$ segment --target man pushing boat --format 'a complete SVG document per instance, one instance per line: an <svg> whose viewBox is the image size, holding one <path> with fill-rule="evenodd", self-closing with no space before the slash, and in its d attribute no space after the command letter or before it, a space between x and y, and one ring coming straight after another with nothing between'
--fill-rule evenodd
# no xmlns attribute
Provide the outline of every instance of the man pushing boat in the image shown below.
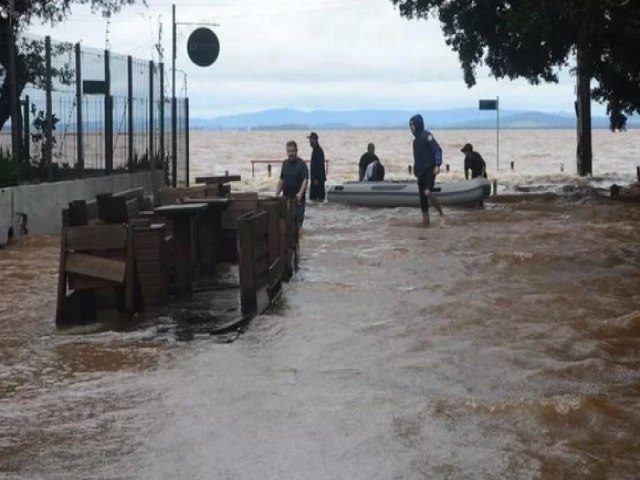
<svg viewBox="0 0 640 480"><path fill-rule="evenodd" d="M410 118L410 127L411 131L414 136L413 144L414 164L414 174L417 178L420 206L422 213L422 224L424 228L430 226L429 207L429 199L433 204L438 211L440 216L440 225L444 226L444 220L443 211L439 202L433 194L435 178L439 173L442 162L442 150L430 131L425 130L423 117L419 114Z"/></svg>

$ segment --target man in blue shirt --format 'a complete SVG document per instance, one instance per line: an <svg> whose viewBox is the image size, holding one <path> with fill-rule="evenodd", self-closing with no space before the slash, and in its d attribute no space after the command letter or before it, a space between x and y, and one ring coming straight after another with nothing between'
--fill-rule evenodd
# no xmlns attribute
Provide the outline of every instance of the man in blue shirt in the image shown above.
<svg viewBox="0 0 640 480"><path fill-rule="evenodd" d="M440 173L440 166L442 163L442 150L431 133L424 129L424 121L422 116L418 114L414 116L410 119L410 129L415 138L413 142L414 166L414 174L417 178L420 201L420 205L422 213L422 223L424 227L430 226L429 210L429 199L440 213L441 225L444 224L443 212L439 202L433 194L435 179L436 175Z"/></svg>
<svg viewBox="0 0 640 480"><path fill-rule="evenodd" d="M297 156L297 144L293 141L289 141L286 145L287 154L288 158L283 162L279 181L276 192L276 196L279 196L281 192L286 198L297 199L296 216L296 221L300 230L304 221L305 207L305 193L308 182L308 169L304 161Z"/></svg>

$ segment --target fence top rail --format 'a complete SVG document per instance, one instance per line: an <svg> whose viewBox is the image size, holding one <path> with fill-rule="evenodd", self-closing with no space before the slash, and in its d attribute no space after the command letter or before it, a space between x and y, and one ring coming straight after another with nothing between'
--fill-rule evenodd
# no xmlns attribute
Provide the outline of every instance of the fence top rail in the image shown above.
<svg viewBox="0 0 640 480"><path fill-rule="evenodd" d="M266 164L281 163L286 160L279 159L275 160L264 160L260 159L262 160L251 160L249 161L253 164ZM325 163L330 163L330 160L326 159L325 158ZM303 160L307 163L310 162L307 160Z"/></svg>

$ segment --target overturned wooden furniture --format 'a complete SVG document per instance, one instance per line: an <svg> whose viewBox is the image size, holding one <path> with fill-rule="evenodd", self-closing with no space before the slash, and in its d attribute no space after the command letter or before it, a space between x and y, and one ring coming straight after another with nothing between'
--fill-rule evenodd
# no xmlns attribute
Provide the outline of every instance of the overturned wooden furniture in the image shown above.
<svg viewBox="0 0 640 480"><path fill-rule="evenodd" d="M245 214L258 211L258 194L255 192L236 192L229 195L229 207L222 213L221 222L221 237L217 254L220 261L234 263L238 261L237 249L238 233L237 219Z"/></svg>
<svg viewBox="0 0 640 480"><path fill-rule="evenodd" d="M96 200L98 208L98 219L106 223L128 223L133 219L139 218L140 211L145 207L144 188L137 188L111 194L109 193L96 196Z"/></svg>
<svg viewBox="0 0 640 480"><path fill-rule="evenodd" d="M167 299L169 286L173 278L173 246L172 225L169 219L154 221L154 211L143 210L150 207L145 197L143 187L119 192L98 195L96 200L88 202L81 200L71 202L68 209L63 210L63 226L73 226L115 224L119 225L126 224L134 226L134 253L138 275L140 280L144 306L162 305Z"/></svg>
<svg viewBox="0 0 640 480"><path fill-rule="evenodd" d="M217 251L222 240L222 231L221 214L229 207L230 201L228 198L190 198L184 199L184 204L203 203L208 206L200 216L198 237L202 273L209 274L215 272L215 266L218 261L217 255Z"/></svg>
<svg viewBox="0 0 640 480"><path fill-rule="evenodd" d="M154 210L156 214L173 220L173 230L175 261L174 265L175 275L175 288L178 294L190 292L193 287L193 283L197 278L199 271L199 258L198 229L199 217L207 208L207 203L192 203L186 204L165 205Z"/></svg>
<svg viewBox="0 0 640 480"><path fill-rule="evenodd" d="M134 225L134 248L136 265L145 306L161 305L166 302L170 285L174 277L174 243L173 236L167 232L167 226L163 223L155 223L147 222Z"/></svg>
<svg viewBox="0 0 640 480"><path fill-rule="evenodd" d="M297 240L295 228L295 209L290 200L282 198L260 199L258 206L259 211L246 213L237 219L239 268L242 312L246 315L253 315L263 313L279 295L282 287L282 282L289 279L297 268Z"/></svg>
<svg viewBox="0 0 640 480"><path fill-rule="evenodd" d="M143 308L137 279L134 255L134 240L132 227L124 225L94 225L90 226L66 227L62 230L56 317L56 325L74 324L96 319L99 305L97 292L105 289L114 291L118 310L129 317ZM67 295L69 289L71 294Z"/></svg>

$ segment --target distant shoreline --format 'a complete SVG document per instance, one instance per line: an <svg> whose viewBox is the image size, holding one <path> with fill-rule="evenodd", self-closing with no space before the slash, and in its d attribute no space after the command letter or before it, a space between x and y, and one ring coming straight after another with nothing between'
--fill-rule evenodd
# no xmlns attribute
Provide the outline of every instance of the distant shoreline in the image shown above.
<svg viewBox="0 0 640 480"><path fill-rule="evenodd" d="M308 131L312 130L331 131L396 131L405 130L409 127L403 125L394 127L378 126L345 127L323 126L270 126L226 128L204 127L191 127L189 131L216 132L242 132L285 131ZM507 131L548 130L575 130L576 126L504 126L500 125L500 131ZM491 127L487 126L477 127L451 126L432 126L432 130L460 130L464 131L485 130L496 130L496 126ZM605 126L593 126L592 130L610 130ZM634 125L630 125L626 130L639 130L640 126Z"/></svg>

